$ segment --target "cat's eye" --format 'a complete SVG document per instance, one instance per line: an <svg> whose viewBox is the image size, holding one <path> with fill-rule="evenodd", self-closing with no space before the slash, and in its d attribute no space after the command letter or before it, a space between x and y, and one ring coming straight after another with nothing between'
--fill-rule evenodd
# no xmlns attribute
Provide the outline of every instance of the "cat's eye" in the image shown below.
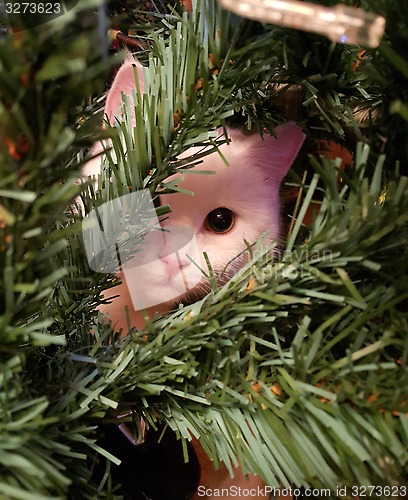
<svg viewBox="0 0 408 500"><path fill-rule="evenodd" d="M220 207L211 211L207 216L205 220L205 225L206 229L219 234L226 233L230 231L233 227L235 223L235 216L233 212L229 209L224 207Z"/></svg>

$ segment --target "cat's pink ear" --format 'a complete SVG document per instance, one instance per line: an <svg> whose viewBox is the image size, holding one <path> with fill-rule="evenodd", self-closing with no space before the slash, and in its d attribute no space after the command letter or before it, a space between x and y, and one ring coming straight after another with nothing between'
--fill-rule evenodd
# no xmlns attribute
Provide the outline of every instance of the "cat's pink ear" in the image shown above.
<svg viewBox="0 0 408 500"><path fill-rule="evenodd" d="M116 117L120 118L120 109L122 101L122 93L130 97L131 104L133 105L132 91L136 88L136 77L138 80L140 89L142 93L144 88L143 75L143 67L138 61L131 56L128 57L118 71L115 77L111 87L107 95L107 99L105 108L105 112L111 125L113 125Z"/></svg>
<svg viewBox="0 0 408 500"><path fill-rule="evenodd" d="M306 136L298 125L294 122L289 122L280 126L275 129L276 137L264 134L263 139L258 139L251 149L252 158L264 169L268 172L268 176L274 183L279 185L287 173L293 162L298 154Z"/></svg>

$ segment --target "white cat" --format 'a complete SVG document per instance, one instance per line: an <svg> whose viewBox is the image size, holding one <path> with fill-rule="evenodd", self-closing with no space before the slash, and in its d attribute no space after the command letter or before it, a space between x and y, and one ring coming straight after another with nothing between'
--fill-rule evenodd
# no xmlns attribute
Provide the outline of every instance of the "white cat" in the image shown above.
<svg viewBox="0 0 408 500"><path fill-rule="evenodd" d="M116 326L127 330L127 325L124 321L124 307L128 304L134 323L130 326L141 327L144 323L141 314L135 311L137 303L158 304L151 310L162 312L172 309L178 303L190 303L200 299L209 292L209 285L200 269L208 271L202 255L205 251L220 285L232 277L246 261L245 242L254 243L268 230L269 241L280 239L280 213L279 190L281 182L299 151L305 136L295 123L291 122L276 128L276 138L266 134L261 138L259 134L245 135L237 130L227 130L231 142L220 147L221 152L228 162L228 167L219 154L215 153L205 157L195 169L213 171L216 175L194 174L184 174L178 186L194 193L194 196L178 193L160 196L160 205L168 204L172 210L161 225L165 227L180 227L189 228L195 236L194 245L187 245L181 252L164 255L159 245L149 247L157 254L152 256L149 263L135 268L125 274L127 284L110 290L105 296L121 295L108 306L101 306L102 311L109 313ZM142 66L135 60L129 57L119 70L108 93L105 112L112 125L118 117L123 93L131 97L135 85L134 72L136 68L140 86L143 91ZM99 172L100 160L96 159L85 166L85 176ZM186 283L186 276L191 278L192 286ZM135 300L135 295L139 294L139 299Z"/></svg>
<svg viewBox="0 0 408 500"><path fill-rule="evenodd" d="M206 156L196 169L214 171L216 175L194 174L185 174L178 187L194 192L194 197L180 193L160 195L160 203L170 205L171 212L162 224L164 228L183 227L190 229L194 236L195 252L189 244L181 252L162 255L159 244L156 251L151 245L153 256L148 264L136 267L126 278L121 271L122 284L105 292L105 300L117 296L110 303L99 306L100 311L108 314L117 330L122 328L125 335L131 326L139 329L145 326L145 317L135 306L134 289L138 284L142 297L156 305L147 309L147 315L152 316L155 312L166 313L179 303L189 303L201 299L209 290L209 285L200 270L196 268L188 257L192 255L201 268L207 270L202 254L206 252L219 283L224 283L239 270L247 258L245 241L253 243L269 230L269 241L280 239L280 210L279 191L281 182L299 151L305 136L296 123L288 123L277 128L275 137L265 134L263 139L257 134L248 136L237 130L227 130L231 142L220 147L221 152L228 162L229 167L217 153ZM135 60L129 57L119 70L108 93L105 112L111 124L120 118L121 92L131 97L135 85L134 69L138 75L140 87L143 91L142 66ZM262 486L260 478L250 475L248 481L238 470L235 479L231 479L225 468L215 472L197 441L194 446L198 455L202 472L200 484L210 489L240 485L244 488ZM98 174L100 166L100 159L89 161L85 168L84 175ZM186 289L186 273L198 283ZM102 150L99 145L92 150L94 154ZM143 286L139 283L143 274Z"/></svg>

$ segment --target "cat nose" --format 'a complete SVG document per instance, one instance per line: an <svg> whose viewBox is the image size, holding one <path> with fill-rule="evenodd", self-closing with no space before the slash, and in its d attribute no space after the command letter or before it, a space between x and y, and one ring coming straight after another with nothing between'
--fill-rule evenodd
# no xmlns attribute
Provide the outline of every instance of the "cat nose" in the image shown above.
<svg viewBox="0 0 408 500"><path fill-rule="evenodd" d="M189 265L191 261L188 257L192 250L192 240L189 233L182 232L181 237L173 227L169 233L163 231L160 236L161 236L160 245L158 249L158 257L166 263L173 266L181 267L185 267Z"/></svg>
<svg viewBox="0 0 408 500"><path fill-rule="evenodd" d="M181 250L174 253L173 254L160 256L160 259L168 264L172 264L173 262L175 266L176 264L181 267L185 267L189 265L191 261L188 256L188 253Z"/></svg>
<svg viewBox="0 0 408 500"><path fill-rule="evenodd" d="M184 255L180 252L175 252L173 254L161 257L161 261L166 264L166 269L169 275L173 276L183 269L192 263L185 253Z"/></svg>

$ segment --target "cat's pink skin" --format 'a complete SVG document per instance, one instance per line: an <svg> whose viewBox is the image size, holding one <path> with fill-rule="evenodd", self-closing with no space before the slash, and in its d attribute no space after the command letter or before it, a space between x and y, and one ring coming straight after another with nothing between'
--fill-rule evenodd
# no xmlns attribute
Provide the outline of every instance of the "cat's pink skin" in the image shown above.
<svg viewBox="0 0 408 500"><path fill-rule="evenodd" d="M134 100L133 102L132 90L136 88L135 77L138 78L139 86L142 93L144 88L143 79L143 68L141 64L129 54L128 54L124 62L117 73L107 96L105 108L105 116L111 125L114 125L117 119L120 118L120 109L122 101L122 93L128 96L131 104L130 108L133 109ZM97 157L92 160L88 161L84 167L83 172L84 177L95 175L100 172L101 157ZM104 149L101 143L96 143L90 151L89 156L93 157L103 152ZM110 142L107 140L106 147L110 147ZM132 120L133 125L135 125L135 120L133 115Z"/></svg>
<svg viewBox="0 0 408 500"><path fill-rule="evenodd" d="M264 232L269 231L269 241L280 239L280 214L279 191L281 182L299 151L305 136L297 125L292 122L276 128L276 137L265 134L263 139L258 135L247 136L236 130L228 130L232 142L219 148L230 166L226 166L220 155L214 153L204 158L203 162L193 169L198 170L214 171L216 175L184 174L180 181L179 186L195 193L193 197L182 193L164 195L160 197L161 204L170 204L171 212L163 225L186 226L193 229L200 253L206 252L216 274L221 272L231 260L246 248L244 240L253 244ZM146 273L150 284L144 292L158 297L171 295L174 299L150 308L144 313L151 317L157 312L162 314L170 310L179 301L195 301L209 292L204 279L186 294L180 275L182 271L170 255L162 259L158 255L154 266L148 265L139 271ZM134 310L128 288L122 275L123 284L104 293L105 298L118 297L109 304L100 307L101 312L108 313L116 328L122 328L125 335L131 327L142 328L145 324L144 314ZM120 69L108 94L105 112L113 125L120 109L121 92L130 96L135 87L134 74L136 69L140 86L143 91L142 66L133 59L129 58ZM235 224L227 234L217 234L207 228L205 222L207 214L219 206L231 209L235 215ZM209 487L214 488L224 485L241 485L244 489L250 485L261 485L262 481L255 476L250 476L249 482L238 472L237 478L231 479L225 469L215 474L210 474L206 480ZM245 261L245 256L233 262L227 269L224 281L236 273ZM99 170L100 160L94 160L86 165L84 175L96 174ZM92 150L94 154L102 150L99 145ZM126 320L125 307L127 306L130 324ZM202 465L206 459L199 453ZM203 259L199 264L206 270ZM190 265L186 261L182 267Z"/></svg>

